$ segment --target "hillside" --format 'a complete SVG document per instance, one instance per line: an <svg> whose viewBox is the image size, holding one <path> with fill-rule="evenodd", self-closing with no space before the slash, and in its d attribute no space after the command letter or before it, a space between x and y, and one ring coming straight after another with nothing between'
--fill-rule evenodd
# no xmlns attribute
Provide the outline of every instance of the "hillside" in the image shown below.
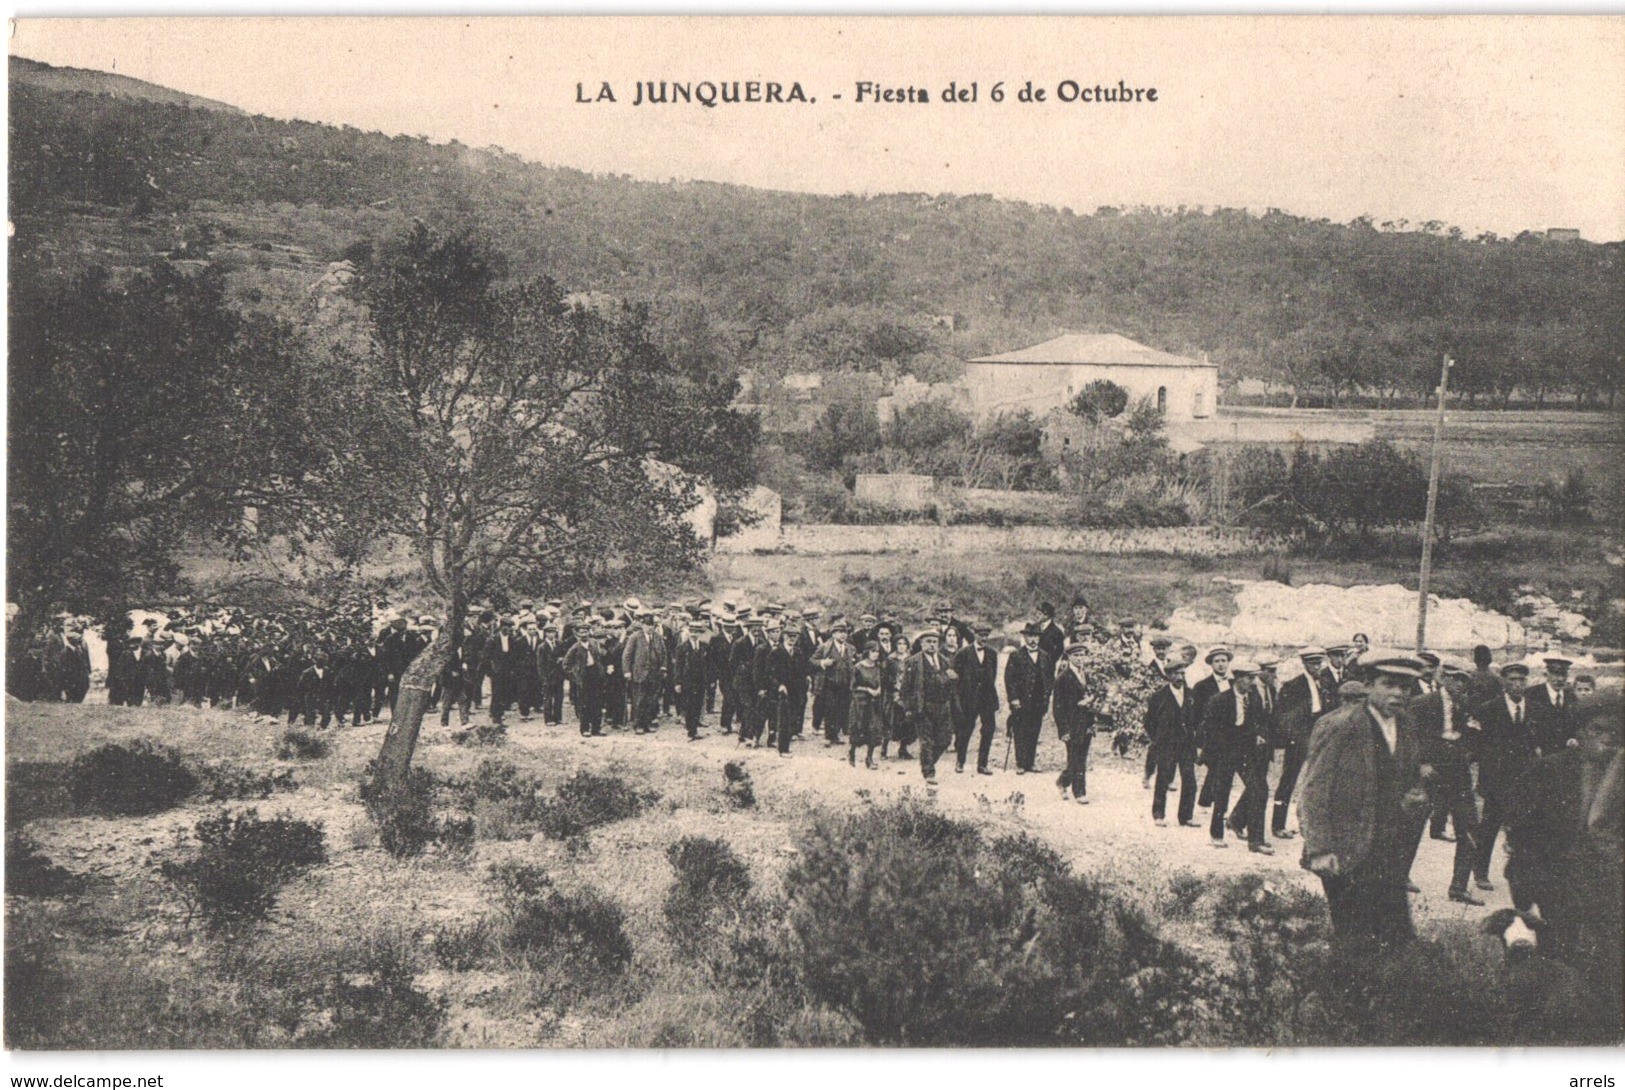
<svg viewBox="0 0 1625 1090"><path fill-rule="evenodd" d="M245 113L240 108L218 101L188 94L145 81L112 73L69 67L56 66L26 58L13 56L10 60L10 70L13 86L20 84L57 92L78 92L149 101L240 114Z"/></svg>
<svg viewBox="0 0 1625 1090"><path fill-rule="evenodd" d="M1506 386L1612 397L1625 355L1625 272L1620 243L1552 242L1535 230L1512 239L1466 238L1438 223L1349 224L1235 210L1099 209L1090 214L971 195L810 196L709 183L658 184L532 164L500 150L245 115L172 102L13 60L11 129L15 262L46 274L91 264L137 264L167 255L214 261L219 244L240 252L234 274L245 302L277 307L278 285L260 283L256 269L286 272L296 256L316 280L327 262L413 218L475 222L506 250L513 274L549 272L573 288L648 301L667 314L700 314L720 356L771 375L812 368L941 374L945 361L1034 342L1063 329L1109 329L1168 351L1211 354L1229 380L1248 375L1333 389L1427 390L1441 350L1458 355L1457 389L1498 396Z"/></svg>

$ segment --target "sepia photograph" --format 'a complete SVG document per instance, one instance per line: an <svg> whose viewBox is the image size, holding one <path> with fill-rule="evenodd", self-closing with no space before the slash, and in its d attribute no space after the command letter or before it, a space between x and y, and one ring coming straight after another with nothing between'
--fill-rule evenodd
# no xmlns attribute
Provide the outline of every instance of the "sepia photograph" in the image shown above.
<svg viewBox="0 0 1625 1090"><path fill-rule="evenodd" d="M1313 1049L1597 1049L1533 1086L1600 1086L1625 1037L1625 18L1599 16L756 16L14 18L7 85L4 1049L19 1072L32 1053L112 1053L120 1077L175 1053L277 1050L1138 1050L1140 1054ZM163 1080L73 1081L62 1055L33 1086L165 1087Z"/></svg>

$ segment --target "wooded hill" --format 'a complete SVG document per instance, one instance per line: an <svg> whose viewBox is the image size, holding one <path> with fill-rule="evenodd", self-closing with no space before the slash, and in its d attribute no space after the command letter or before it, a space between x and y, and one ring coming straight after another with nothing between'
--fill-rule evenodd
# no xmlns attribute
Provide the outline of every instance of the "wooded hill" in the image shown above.
<svg viewBox="0 0 1625 1090"><path fill-rule="evenodd" d="M1022 346L1066 330L1111 330L1171 352L1211 354L1228 382L1247 376L1273 379L1303 393L1414 395L1435 384L1440 352L1458 358L1452 389L1493 400L1562 394L1613 402L1625 368L1625 245L1546 240L1543 224L1514 238L1468 238L1440 223L1346 223L1226 209L1061 209L974 195L813 196L707 183L663 184L535 165L507 152L236 113L147 97L76 90L35 63L12 59L10 132L14 267L18 276L48 276L99 263L114 268L163 260L226 261L239 304L284 312L301 301L329 263L410 221L474 223L506 252L514 276L547 272L574 290L649 302L678 342L726 367L778 375L801 370L865 370L942 379L965 357Z"/></svg>

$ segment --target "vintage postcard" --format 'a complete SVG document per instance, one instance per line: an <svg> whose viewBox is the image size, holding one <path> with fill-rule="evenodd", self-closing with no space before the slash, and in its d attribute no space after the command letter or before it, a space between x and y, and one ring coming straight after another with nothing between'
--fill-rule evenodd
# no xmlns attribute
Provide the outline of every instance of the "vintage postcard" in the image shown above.
<svg viewBox="0 0 1625 1090"><path fill-rule="evenodd" d="M160 1086L165 1059L127 1050L1232 1048L1620 1045L1625 611L1625 23L1617 17L758 17L17 19L8 68L4 1046L37 1086ZM111 1051L88 1067L31 1055Z"/></svg>

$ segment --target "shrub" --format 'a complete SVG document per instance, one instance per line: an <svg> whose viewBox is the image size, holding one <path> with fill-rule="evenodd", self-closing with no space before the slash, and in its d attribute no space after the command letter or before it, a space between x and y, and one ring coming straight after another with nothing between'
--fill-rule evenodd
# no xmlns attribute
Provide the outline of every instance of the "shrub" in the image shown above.
<svg viewBox="0 0 1625 1090"><path fill-rule="evenodd" d="M234 814L224 811L198 822L193 831L199 846L179 857L160 861L160 873L180 892L191 914L201 914L210 930L242 921L263 919L273 906L281 887L297 873L327 861L322 824L299 821L286 814L262 821L255 810Z"/></svg>
<svg viewBox="0 0 1625 1090"><path fill-rule="evenodd" d="M505 744L507 740L507 730L505 724L479 724L472 727L452 732L451 739L454 744L465 746L493 746Z"/></svg>
<svg viewBox="0 0 1625 1090"><path fill-rule="evenodd" d="M74 759L69 772L69 789L74 806L78 811L115 815L140 815L156 813L175 807L198 787L198 778L186 767L178 751L141 738L126 746L110 742Z"/></svg>
<svg viewBox="0 0 1625 1090"><path fill-rule="evenodd" d="M751 778L747 770L737 762L729 761L724 766L724 795L735 808L746 809L754 807L756 799Z"/></svg>
<svg viewBox="0 0 1625 1090"><path fill-rule="evenodd" d="M581 770L558 787L554 798L540 801L537 814L540 830L551 839L572 840L595 828L636 816L660 797L657 792L635 788L620 776Z"/></svg>
<svg viewBox="0 0 1625 1090"><path fill-rule="evenodd" d="M1272 553L1265 559L1260 571L1260 580L1276 582L1288 586L1292 585L1293 570L1290 562L1284 555L1277 553Z"/></svg>
<svg viewBox="0 0 1625 1090"><path fill-rule="evenodd" d="M1069 411L1091 423L1097 423L1103 419L1117 416L1127 409L1129 402L1128 390L1110 380L1098 379L1087 384L1068 405Z"/></svg>
<svg viewBox="0 0 1625 1090"><path fill-rule="evenodd" d="M328 979L318 1001L329 1014L326 1025L306 1035L299 1043L305 1047L382 1049L387 1048L419 1048L433 1042L445 1017L445 1004L415 986L413 967L398 947L387 944L378 948L364 971L336 974Z"/></svg>
<svg viewBox="0 0 1625 1090"><path fill-rule="evenodd" d="M450 854L460 856L469 856L473 853L476 836L476 822L474 816L449 817L440 821L436 838L444 850Z"/></svg>
<svg viewBox="0 0 1625 1090"><path fill-rule="evenodd" d="M394 857L403 858L419 855L436 836L439 827L434 815L435 784L433 775L424 769L414 768L409 771L406 787L396 799L385 799L375 792L370 779L362 781L360 789L361 797L369 815L378 827L381 845Z"/></svg>
<svg viewBox="0 0 1625 1090"><path fill-rule="evenodd" d="M7 831L5 842L5 881L7 895L14 896L52 897L80 892L87 885L83 878L57 865L40 851L39 845L25 832L13 829Z"/></svg>
<svg viewBox="0 0 1625 1090"><path fill-rule="evenodd" d="M576 891L559 891L541 867L510 862L491 869L490 878L502 907L498 945L504 954L538 975L541 990L550 996L586 994L600 989L622 974L632 961L633 946L624 929L624 912L611 900L590 886Z"/></svg>
<svg viewBox="0 0 1625 1090"><path fill-rule="evenodd" d="M739 912L751 890L751 880L748 868L727 843L713 838L686 836L669 847L666 855L677 877L664 902L663 909L669 934L680 949L688 948L713 933L716 916Z"/></svg>
<svg viewBox="0 0 1625 1090"><path fill-rule="evenodd" d="M281 737L275 754L279 759L288 760L296 759L307 760L325 758L330 752L330 744L324 736L312 731L296 728L288 728Z"/></svg>
<svg viewBox="0 0 1625 1090"><path fill-rule="evenodd" d="M207 763L197 774L200 794L208 800L219 802L248 799L268 799L275 790L292 790L298 787L296 776L291 769L276 771L255 770L227 761Z"/></svg>
<svg viewBox="0 0 1625 1090"><path fill-rule="evenodd" d="M1066 874L1064 863L1037 844L1017 838L986 845L977 829L914 802L852 814L820 816L799 840L799 855L786 875L787 917L794 939L795 971L813 997L852 1018L870 1044L1154 1043L1182 1039L1196 963L1159 938L1135 910L1091 881Z"/></svg>

